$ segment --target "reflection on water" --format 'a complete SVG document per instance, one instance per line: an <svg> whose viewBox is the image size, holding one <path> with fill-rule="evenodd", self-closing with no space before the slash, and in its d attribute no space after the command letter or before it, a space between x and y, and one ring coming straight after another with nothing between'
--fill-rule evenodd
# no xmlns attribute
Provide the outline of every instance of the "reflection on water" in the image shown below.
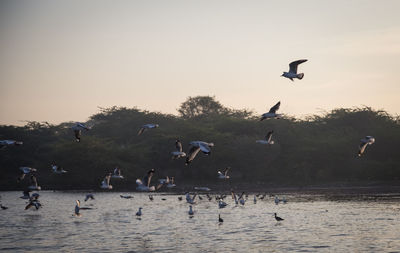
<svg viewBox="0 0 400 253"><path fill-rule="evenodd" d="M176 195L154 195L154 201L150 201L147 194L139 193L133 195L134 199L122 199L117 192L96 193L96 200L81 203L81 207L91 207L91 210L81 210L82 217L73 216L76 199L84 200L85 193L57 192L41 192L41 201L44 207L39 210L24 210L27 201L19 199L20 192L1 192L2 201L9 209L0 211L0 251L19 252L33 251L40 252L72 251L95 252L225 252L233 251L248 252L382 252L400 251L400 198L369 199L360 201L348 199L344 200L328 200L313 196L287 196L289 203L276 205L270 196L254 204L250 194L245 206L235 206L234 201L227 197L228 206L222 209L218 209L218 204L214 199L210 202L205 198L193 206L195 213L191 218L188 214L189 204L178 200ZM135 214L139 207L143 207L143 215L138 219ZM275 212L285 220L277 223L273 216ZM218 213L224 220L223 224L218 223Z"/></svg>

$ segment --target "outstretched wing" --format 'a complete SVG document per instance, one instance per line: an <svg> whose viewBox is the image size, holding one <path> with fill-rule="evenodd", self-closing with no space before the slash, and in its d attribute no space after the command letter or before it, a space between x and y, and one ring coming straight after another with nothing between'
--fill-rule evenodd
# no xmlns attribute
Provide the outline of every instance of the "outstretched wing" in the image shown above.
<svg viewBox="0 0 400 253"><path fill-rule="evenodd" d="M276 113L277 109L278 111L280 107L280 101L272 107L270 108L269 113Z"/></svg>
<svg viewBox="0 0 400 253"><path fill-rule="evenodd" d="M273 131L271 131L267 133L266 137L266 141L269 142L270 142L272 137Z"/></svg>
<svg viewBox="0 0 400 253"><path fill-rule="evenodd" d="M186 164L187 164L191 163L199 152L200 151L200 147L192 146L191 147L189 151L188 155L186 159Z"/></svg>
<svg viewBox="0 0 400 253"><path fill-rule="evenodd" d="M211 153L211 149L210 148L207 144L201 143L199 143L200 150L204 153L208 155L209 154Z"/></svg>
<svg viewBox="0 0 400 253"><path fill-rule="evenodd" d="M300 60L294 61L289 64L290 70L289 68L289 72L296 74L297 74L297 69L298 65L307 61L306 59L304 59Z"/></svg>
<svg viewBox="0 0 400 253"><path fill-rule="evenodd" d="M147 128L143 127L139 130L138 135L141 135L146 129Z"/></svg>
<svg viewBox="0 0 400 253"><path fill-rule="evenodd" d="M180 141L176 141L176 149L180 152L182 152L182 145Z"/></svg>
<svg viewBox="0 0 400 253"><path fill-rule="evenodd" d="M362 140L359 146L359 150L358 155L361 156L364 152L368 144L369 143Z"/></svg>

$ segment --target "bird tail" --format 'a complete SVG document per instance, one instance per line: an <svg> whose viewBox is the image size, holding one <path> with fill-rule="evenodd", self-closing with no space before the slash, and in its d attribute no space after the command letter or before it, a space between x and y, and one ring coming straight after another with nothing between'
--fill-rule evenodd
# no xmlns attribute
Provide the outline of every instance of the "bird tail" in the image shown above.
<svg viewBox="0 0 400 253"><path fill-rule="evenodd" d="M297 74L297 78L301 80L304 76L304 73L299 73L301 74Z"/></svg>

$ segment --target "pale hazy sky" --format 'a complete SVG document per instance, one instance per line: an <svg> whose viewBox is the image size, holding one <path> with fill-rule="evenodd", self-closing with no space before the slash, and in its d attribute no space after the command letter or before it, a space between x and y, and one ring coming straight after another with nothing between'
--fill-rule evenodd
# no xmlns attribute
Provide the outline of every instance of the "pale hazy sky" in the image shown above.
<svg viewBox="0 0 400 253"><path fill-rule="evenodd" d="M280 112L300 117L339 107L357 107L365 105L378 109L383 109L393 114L400 114L400 13L400 1L357 1L345 0L323 1L268 1L176 0L110 1L92 0L60 1L0 0L0 124L24 124L23 120L47 121L53 123L68 121L83 121L98 111L97 107L124 106L175 114L178 107L188 96L214 95L223 105L238 109L246 108L262 114L280 99L281 103ZM292 82L280 76L283 71L287 71L289 62L304 58L310 60L299 67L299 71L305 73L304 80Z"/></svg>

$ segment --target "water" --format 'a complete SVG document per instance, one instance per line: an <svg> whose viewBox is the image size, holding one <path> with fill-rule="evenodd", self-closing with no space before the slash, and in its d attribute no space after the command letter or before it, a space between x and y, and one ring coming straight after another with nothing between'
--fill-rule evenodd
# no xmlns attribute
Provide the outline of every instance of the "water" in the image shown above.
<svg viewBox="0 0 400 253"><path fill-rule="evenodd" d="M389 197L381 200L357 200L327 201L322 198L305 197L301 198L295 195L286 195L289 203L275 205L272 196L253 204L253 195L250 195L245 207L235 206L229 195L225 200L229 205L221 210L214 200L210 202L205 198L193 206L195 213L191 219L188 214L188 203L177 199L178 195L155 195L152 203L148 198L148 194L138 193L123 193L109 192L95 193L95 200L84 202L85 193L69 192L42 192L40 198L43 208L38 210L24 210L26 200L19 199L20 192L0 192L2 204L10 208L6 210L0 210L0 252L7 252L174 252L343 252L400 252L400 203L399 199ZM83 206L94 208L91 210L81 210L82 217L73 216L76 199L80 199ZM143 216L138 220L135 215L139 207L143 207ZM274 212L286 220L278 223L273 217ZM134 195L134 199L121 199L120 194ZM218 213L224 220L223 224L218 224Z"/></svg>

